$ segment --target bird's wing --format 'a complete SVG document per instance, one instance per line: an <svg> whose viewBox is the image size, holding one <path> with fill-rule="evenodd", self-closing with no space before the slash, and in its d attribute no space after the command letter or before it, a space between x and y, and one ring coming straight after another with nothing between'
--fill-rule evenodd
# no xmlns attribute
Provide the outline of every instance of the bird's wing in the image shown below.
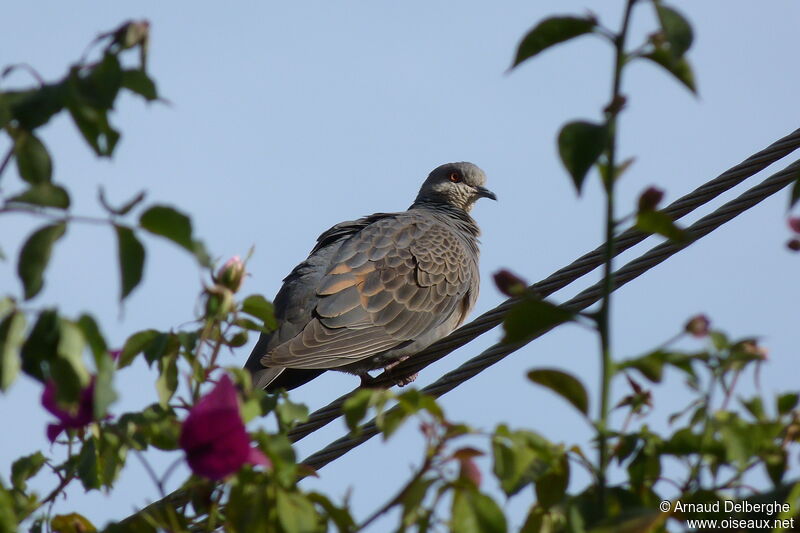
<svg viewBox="0 0 800 533"><path fill-rule="evenodd" d="M318 299L310 320L297 335L274 347L261 360L262 365L311 369L340 367L375 355L417 338L448 320L461 323L475 298L469 294L477 276L477 259L470 254L465 244L451 228L429 217L405 213L379 219L348 237L333 256L315 291Z"/></svg>

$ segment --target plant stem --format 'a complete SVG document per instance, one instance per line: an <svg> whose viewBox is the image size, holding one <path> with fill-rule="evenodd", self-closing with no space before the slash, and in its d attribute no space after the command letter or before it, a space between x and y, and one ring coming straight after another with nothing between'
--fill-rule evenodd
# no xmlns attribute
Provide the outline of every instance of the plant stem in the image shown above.
<svg viewBox="0 0 800 533"><path fill-rule="evenodd" d="M2 175L9 163L14 153L14 147L12 146L8 151L1 162L0 163L0 176Z"/></svg>
<svg viewBox="0 0 800 533"><path fill-rule="evenodd" d="M608 131L607 162L607 173L605 181L606 201L606 214L604 260L604 277L602 301L599 316L599 327L602 363L601 380L601 397L598 429L599 433L599 454L598 477L600 504L601 509L605 509L605 495L607 483L606 471L609 461L608 431L611 394L611 382L613 374L613 359L612 355L610 318L611 310L611 295L614 287L613 270L615 219L614 215L615 207L614 183L616 176L616 126L617 116L623 105L622 96L620 92L623 68L626 61L625 46L632 10L636 0L627 0L624 12L621 29L614 39L615 55L613 82L610 102L606 109L606 120Z"/></svg>

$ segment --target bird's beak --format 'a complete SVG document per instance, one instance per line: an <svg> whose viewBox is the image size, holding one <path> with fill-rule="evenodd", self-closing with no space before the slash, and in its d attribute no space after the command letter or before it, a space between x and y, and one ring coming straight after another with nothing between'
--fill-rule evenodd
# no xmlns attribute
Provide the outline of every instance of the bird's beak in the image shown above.
<svg viewBox="0 0 800 533"><path fill-rule="evenodd" d="M481 186L475 188L478 197L488 198L497 201L497 197L493 192L486 188Z"/></svg>

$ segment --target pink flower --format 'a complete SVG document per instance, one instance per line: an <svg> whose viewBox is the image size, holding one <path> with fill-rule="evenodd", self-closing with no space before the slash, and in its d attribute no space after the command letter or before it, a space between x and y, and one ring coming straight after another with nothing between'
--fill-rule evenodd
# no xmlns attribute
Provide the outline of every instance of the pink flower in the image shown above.
<svg viewBox="0 0 800 533"><path fill-rule="evenodd" d="M245 266L239 256L233 256L218 270L215 281L234 292L237 292L241 286L243 282L245 274Z"/></svg>
<svg viewBox="0 0 800 533"><path fill-rule="evenodd" d="M249 436L245 429L240 413L236 390L229 376L224 375L213 390L203 397L190 411L182 426L179 444L186 454L189 465L195 474L217 481L222 479L236 472L245 464L269 466L269 461L258 449L251 447Z"/></svg>
<svg viewBox="0 0 800 533"><path fill-rule="evenodd" d="M49 424L47 428L47 436L51 443L66 429L77 429L85 427L94 420L94 377L86 388L81 391L77 408L70 409L60 406L56 400L56 385L53 380L49 380L46 384L42 395L41 402L44 407L60 421L54 424Z"/></svg>

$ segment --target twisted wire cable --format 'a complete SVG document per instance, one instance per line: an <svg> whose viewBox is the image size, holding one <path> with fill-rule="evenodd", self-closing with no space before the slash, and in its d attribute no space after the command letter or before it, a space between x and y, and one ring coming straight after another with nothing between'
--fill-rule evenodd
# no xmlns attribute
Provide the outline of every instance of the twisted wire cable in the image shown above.
<svg viewBox="0 0 800 533"><path fill-rule="evenodd" d="M680 219L800 147L800 129L797 129L686 195L676 200L662 210L675 220ZM374 379L373 386L391 386L400 378L414 374L500 324L509 308L516 303L516 299L509 299L491 310L486 312L413 356L388 372L383 373ZM582 277L602 264L605 246L601 245L594 250L582 256L570 264L530 287L538 295L546 297ZM341 409L343 402L354 393L355 389L314 412L306 422L295 427L289 434L291 441L296 442L341 416ZM630 227L615 239L614 251L616 256L644 240L650 235Z"/></svg>
<svg viewBox="0 0 800 533"><path fill-rule="evenodd" d="M677 220L742 182L800 147L800 129L797 129L666 207L663 211ZM391 374L385 372L373 380L376 385L391 385L400 376L412 374L440 359L501 323L508 309L516 303L516 299L509 299L443 338L396 367ZM495 345L442 377L421 391L439 397L532 340L523 343ZM604 246L600 246L529 288L541 296L545 297L577 280L603 263ZM373 420L365 425L358 436L341 438L306 459L304 463L318 469L373 437L378 432ZM340 417L342 403L356 391L354 390L311 414L308 421L295 427L288 435L295 442ZM123 526L140 523L147 524L146 515L160 512L167 507L176 507L187 504L190 494L187 490L178 489L122 520L118 525ZM661 262L680 249L668 251L670 244L665 243L619 270L615 281L618 287L641 274L631 267L650 268L638 263L651 253ZM631 228L615 238L615 256L650 236ZM698 239L719 226L707 226L709 217L722 216L730 212L732 201L690 227ZM567 303L585 308L596 300L589 288ZM778 184L766 185L769 181L778 178L778 173L760 186L777 187L770 195L794 180L785 176ZM792 168L797 169L797 162L783 171L784 175ZM763 199L756 195L754 204ZM737 215L740 211L729 217L726 221ZM738 199L744 201L744 194Z"/></svg>
<svg viewBox="0 0 800 533"><path fill-rule="evenodd" d="M621 287L752 207L800 178L800 159L696 222L688 228L689 240L681 243L665 242L656 246L641 256L631 261L614 273L614 290ZM540 331L527 340L515 343L497 343L420 391L436 397L445 394L545 333L551 328ZM317 470L380 433L374 418L361 428L361 432L357 436L346 435L305 459L303 463ZM564 304L564 308L574 311L581 311L601 299L603 290L602 281L586 289Z"/></svg>

